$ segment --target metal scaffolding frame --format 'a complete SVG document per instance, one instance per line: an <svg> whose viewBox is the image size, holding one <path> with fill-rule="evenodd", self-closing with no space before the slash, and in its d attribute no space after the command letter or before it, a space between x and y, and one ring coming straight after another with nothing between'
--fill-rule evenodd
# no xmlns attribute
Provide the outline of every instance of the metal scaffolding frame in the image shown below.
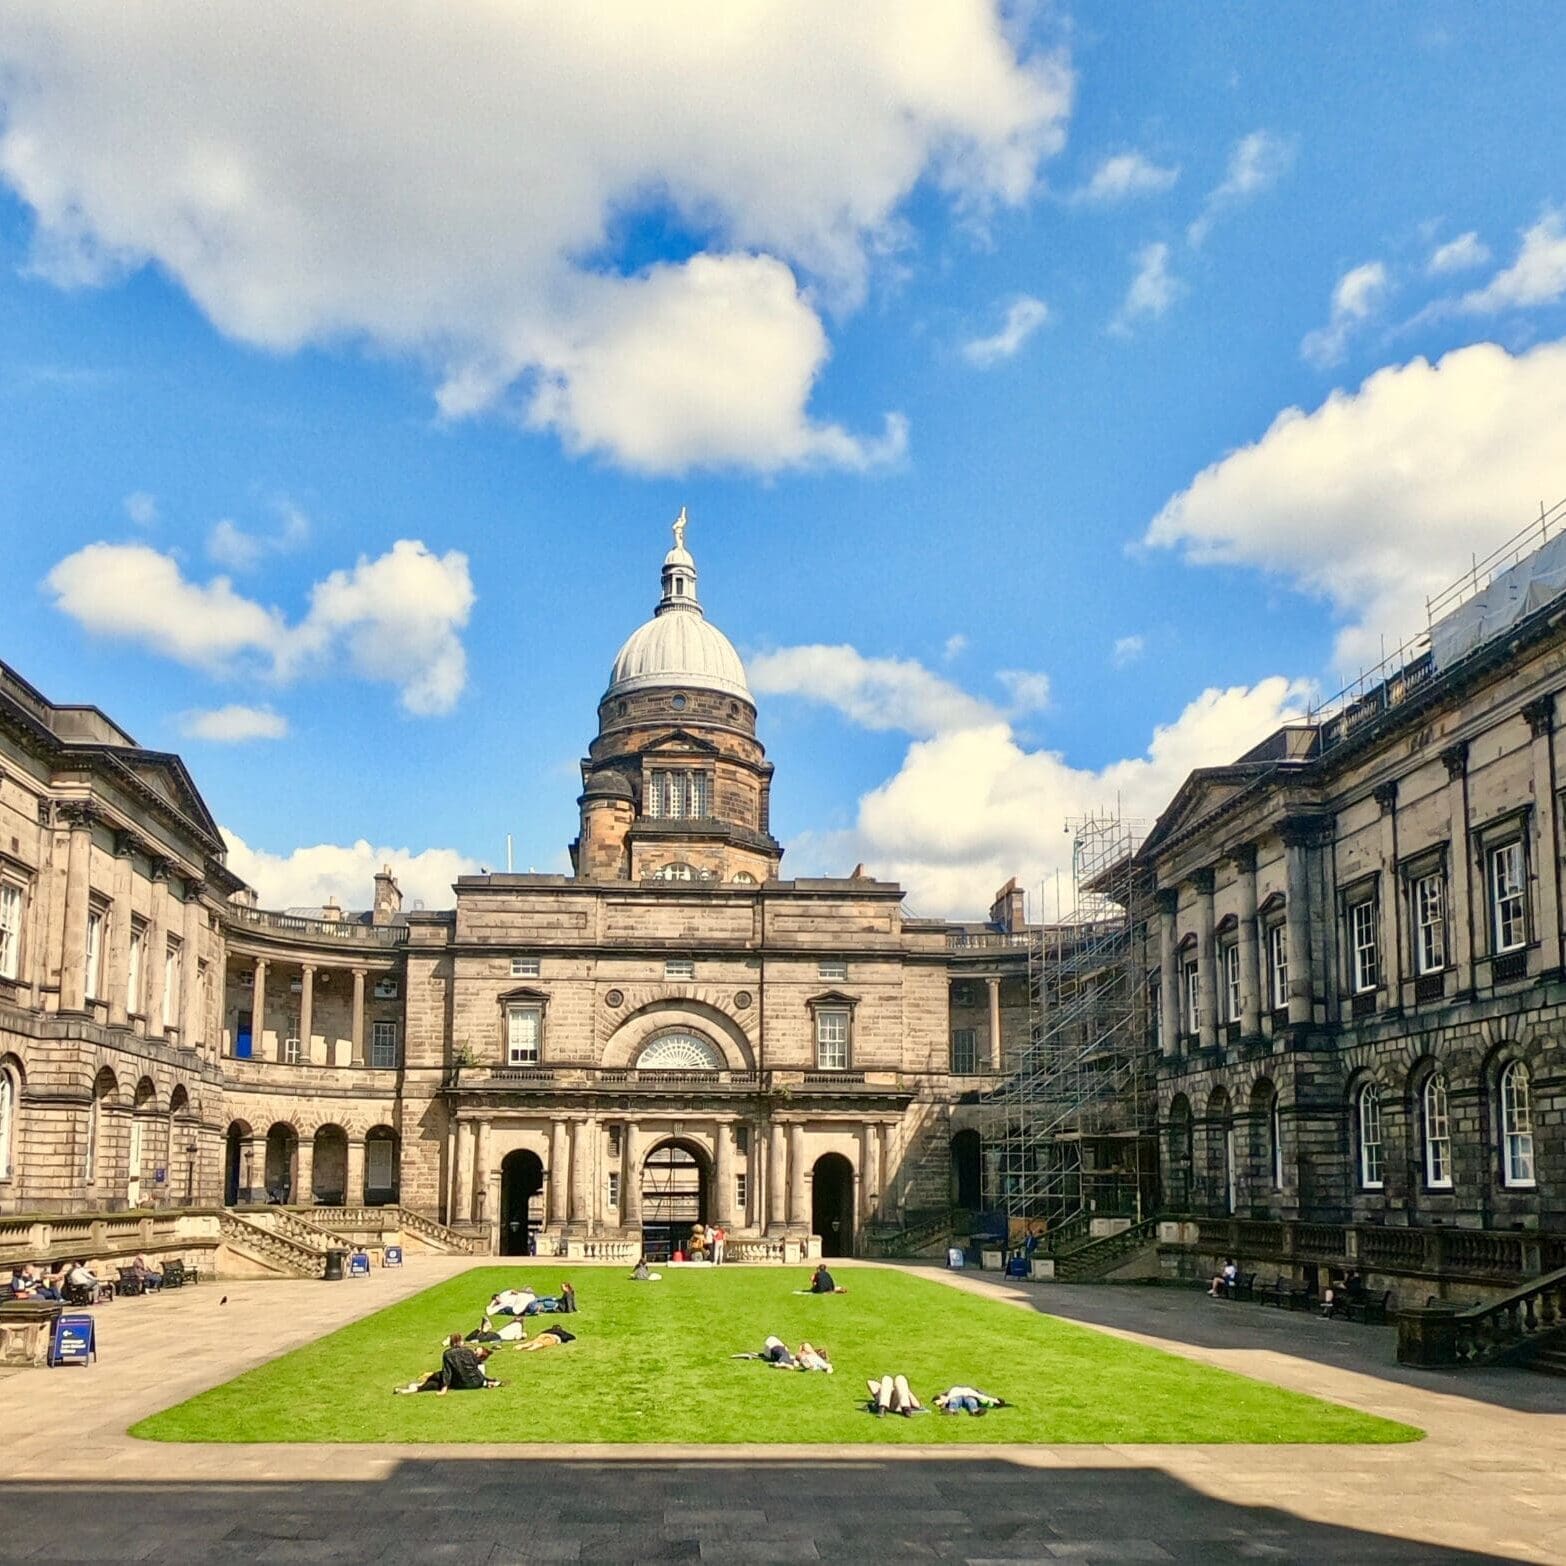
<svg viewBox="0 0 1566 1566"><path fill-rule="evenodd" d="M995 1202L1012 1232L1042 1222L1052 1229L1083 1214L1141 1219L1156 1171L1155 1100L1156 1043L1152 1036L1133 876L1138 824L1101 811L1066 824L1073 835L1072 910L1053 923L1036 925L1029 948L1030 1033L1027 1045L1008 1063L1004 1081L987 1097L986 1141L995 1159Z"/></svg>

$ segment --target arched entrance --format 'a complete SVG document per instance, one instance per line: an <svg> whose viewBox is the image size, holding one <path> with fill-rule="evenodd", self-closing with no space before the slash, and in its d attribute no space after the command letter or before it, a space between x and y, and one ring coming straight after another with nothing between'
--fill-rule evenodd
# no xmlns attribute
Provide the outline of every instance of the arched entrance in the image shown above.
<svg viewBox="0 0 1566 1566"><path fill-rule="evenodd" d="M676 1251L685 1252L693 1225L709 1221L710 1179L704 1151L686 1142L671 1140L654 1147L644 1161L642 1173L643 1250L649 1259L668 1260Z"/></svg>
<svg viewBox="0 0 1566 1566"><path fill-rule="evenodd" d="M812 1172L812 1230L820 1238L823 1257L851 1256L854 1248L854 1174L852 1164L842 1154L828 1153L817 1159Z"/></svg>
<svg viewBox="0 0 1566 1566"><path fill-rule="evenodd" d="M298 1133L292 1125L280 1122L272 1125L267 1132L264 1174L265 1199L273 1203L289 1203L297 1199L294 1190L298 1145Z"/></svg>
<svg viewBox="0 0 1566 1566"><path fill-rule="evenodd" d="M500 1170L500 1253L504 1255L523 1255L531 1253L533 1239L541 1225L544 1172L540 1158L529 1150L518 1150L505 1155Z"/></svg>
<svg viewBox="0 0 1566 1566"><path fill-rule="evenodd" d="M347 1134L340 1125L329 1124L319 1127L315 1133L312 1166L312 1191L309 1196L314 1205L331 1206L345 1205L347 1192Z"/></svg>
<svg viewBox="0 0 1566 1566"><path fill-rule="evenodd" d="M982 1149L979 1131L972 1129L958 1131L952 1138L950 1146L951 1160L952 1196L954 1207L970 1212L979 1212L983 1206Z"/></svg>
<svg viewBox="0 0 1566 1566"><path fill-rule="evenodd" d="M225 1138L224 1203L229 1206L253 1200L249 1145L253 1132L247 1122L235 1121L228 1127Z"/></svg>

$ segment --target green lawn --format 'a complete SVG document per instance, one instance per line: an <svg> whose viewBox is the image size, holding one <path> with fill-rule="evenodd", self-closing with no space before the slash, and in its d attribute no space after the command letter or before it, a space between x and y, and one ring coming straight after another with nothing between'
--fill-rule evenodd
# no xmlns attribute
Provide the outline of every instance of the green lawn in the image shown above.
<svg viewBox="0 0 1566 1566"><path fill-rule="evenodd" d="M1418 1440L1417 1430L899 1272L881 1269L844 1269L848 1295L796 1296L805 1268L666 1269L662 1283L637 1285L613 1269L540 1266L526 1269L542 1293L571 1277L582 1307L568 1322L578 1342L529 1356L502 1347L491 1362L505 1386L495 1391L393 1398L391 1389L436 1365L443 1333L473 1328L491 1291L518 1282L517 1267L474 1269L137 1424L131 1434L162 1441L238 1442L745 1443L1361 1443ZM932 1415L875 1419L864 1411L866 1376L902 1371L926 1402L951 1383L967 1382L1018 1404L983 1417ZM729 1355L758 1347L770 1331L794 1346L804 1337L829 1350L835 1375L791 1373Z"/></svg>

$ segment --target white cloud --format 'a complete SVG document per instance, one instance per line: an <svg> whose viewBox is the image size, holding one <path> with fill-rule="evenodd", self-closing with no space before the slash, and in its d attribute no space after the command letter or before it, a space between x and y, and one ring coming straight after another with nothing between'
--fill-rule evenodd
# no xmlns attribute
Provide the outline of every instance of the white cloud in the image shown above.
<svg viewBox="0 0 1566 1566"><path fill-rule="evenodd" d="M968 646L968 637L962 633L954 633L946 639L943 648L943 659L949 663L959 656Z"/></svg>
<svg viewBox="0 0 1566 1566"><path fill-rule="evenodd" d="M459 875L478 873L479 862L448 848L428 848L416 853L406 848L374 847L362 838L350 845L322 844L297 848L285 856L253 848L225 826L222 833L228 848L227 866L257 891L262 907L274 908L323 906L334 897L342 908L364 910L373 904L373 876L388 863L400 885L405 910L417 902L436 909L454 907L452 884Z"/></svg>
<svg viewBox="0 0 1566 1566"><path fill-rule="evenodd" d="M1279 573L1300 589L1324 597L1348 623L1338 640L1338 668L1347 673L1378 663L1383 632L1388 650L1425 625L1424 602L1536 516L1541 501L1552 502L1566 492L1560 432L1566 428L1566 343L1551 343L1516 356L1491 343L1456 350L1433 364L1421 358L1373 373L1356 391L1335 391L1314 411L1286 408L1261 438L1212 464L1165 504L1146 532L1148 545L1181 548L1193 563L1250 565Z"/></svg>
<svg viewBox="0 0 1566 1566"><path fill-rule="evenodd" d="M1046 710L1050 703L1051 683L1048 675L1041 672L1014 670L997 671L996 678L1009 694L1011 710L1015 713L1036 712Z"/></svg>
<svg viewBox="0 0 1566 1566"><path fill-rule="evenodd" d="M1293 143L1265 128L1246 135L1232 149L1223 180L1210 193L1199 216L1187 229L1187 241L1194 246L1201 245L1217 219L1223 212L1243 203L1273 187L1287 171L1293 159Z"/></svg>
<svg viewBox="0 0 1566 1566"><path fill-rule="evenodd" d="M260 708L233 704L216 709L188 711L180 715L180 731L185 737L215 743L243 743L258 740L282 739L288 732L287 718L267 707Z"/></svg>
<svg viewBox="0 0 1566 1566"><path fill-rule="evenodd" d="M1111 324L1111 330L1126 334L1134 321L1145 318L1157 319L1165 313L1180 294L1182 286L1169 269L1170 246L1163 242L1154 242L1139 251L1136 258L1136 270L1121 307Z"/></svg>
<svg viewBox="0 0 1566 1566"><path fill-rule="evenodd" d="M405 710L422 715L445 712L454 705L466 681L465 655L460 636L474 599L466 555L453 551L437 557L419 541L401 540L375 561L362 557L352 571L337 571L313 587L309 612L293 626L280 611L240 595L224 575L203 584L187 580L175 558L143 545L91 544L60 561L45 579L57 607L93 634L135 643L176 661L215 674L260 673L285 682L341 653L359 676L396 685Z"/></svg>
<svg viewBox="0 0 1566 1566"><path fill-rule="evenodd" d="M1373 261L1352 268L1340 278L1333 292L1330 318L1328 324L1307 334L1301 342L1301 357L1320 369L1339 364L1345 355L1349 338L1355 329L1381 308L1389 289L1389 279L1384 263Z"/></svg>
<svg viewBox="0 0 1566 1566"><path fill-rule="evenodd" d="M222 567L238 572L252 571L267 554L292 552L307 542L310 531L309 518L289 501L278 503L279 525L274 533L262 535L245 531L230 519L220 519L209 532L206 545L207 555Z"/></svg>
<svg viewBox="0 0 1566 1566"><path fill-rule="evenodd" d="M1169 190L1178 181L1180 171L1178 166L1162 166L1148 159L1141 151L1132 151L1109 156L1102 160L1087 184L1075 193L1073 200L1090 204L1108 205Z"/></svg>
<svg viewBox="0 0 1566 1566"><path fill-rule="evenodd" d="M1486 286L1462 297L1461 308L1472 313L1488 313L1553 303L1566 294L1566 214L1558 210L1548 210L1536 224L1524 231L1518 256L1512 265L1496 274Z"/></svg>
<svg viewBox="0 0 1566 1566"><path fill-rule="evenodd" d="M1111 653L1111 662L1115 668L1122 669L1130 666L1140 659L1145 649L1144 637L1138 633L1117 638L1114 642Z"/></svg>
<svg viewBox="0 0 1566 1566"><path fill-rule="evenodd" d="M917 187L935 188L965 219L1029 200L1042 162L1061 147L1074 84L1063 55L1021 56L997 0L955 0L917 10L805 0L713 9L697 0L559 8L465 3L431 14L412 0L374 7L289 0L262 9L171 6L133 14L114 0L16 0L0 48L5 107L0 176L33 213L35 269L65 285L103 284L152 264L176 281L222 333L277 352L350 341L431 364L448 417L505 408L581 450L653 473L699 466L870 466L901 446L898 425L870 440L813 417L809 398L828 353L816 299L841 312L862 299L874 261L903 238L903 204ZM623 276L624 237L648 211L694 239L692 259Z"/></svg>
<svg viewBox="0 0 1566 1566"><path fill-rule="evenodd" d="M1049 320L1049 310L1045 302L1024 294L1012 302L1000 328L995 334L970 340L964 344L961 351L968 363L981 368L987 368L1000 361L1013 357L1036 331Z"/></svg>
<svg viewBox="0 0 1566 1566"><path fill-rule="evenodd" d="M149 528L155 525L158 519L158 509L155 496L141 490L124 496L123 506L127 516L134 525L144 528Z"/></svg>
<svg viewBox="0 0 1566 1566"><path fill-rule="evenodd" d="M1480 239L1476 231L1469 231L1433 249L1425 268L1429 275L1438 276L1481 266L1491 258L1491 251Z"/></svg>

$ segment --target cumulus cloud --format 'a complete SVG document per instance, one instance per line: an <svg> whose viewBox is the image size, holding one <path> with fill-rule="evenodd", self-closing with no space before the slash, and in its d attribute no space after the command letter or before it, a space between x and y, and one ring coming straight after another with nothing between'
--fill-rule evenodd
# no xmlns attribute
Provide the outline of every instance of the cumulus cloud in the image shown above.
<svg viewBox="0 0 1566 1566"><path fill-rule="evenodd" d="M1518 255L1513 264L1496 274L1486 286L1462 297L1461 307L1468 312L1486 314L1553 303L1566 295L1566 215L1558 210L1547 210L1538 222L1524 231Z"/></svg>
<svg viewBox="0 0 1566 1566"><path fill-rule="evenodd" d="M297 848L285 855L254 848L226 827L222 831L228 849L227 866L257 891L262 907L275 908L324 906L331 897L346 909L367 909L373 904L373 876L389 863L403 894L405 910L417 901L430 908L454 907L452 884L459 875L478 873L479 862L449 848L429 848L416 852L405 848L375 847L362 838L349 845L322 844Z"/></svg>
<svg viewBox="0 0 1566 1566"><path fill-rule="evenodd" d="M946 639L943 648L943 658L948 662L952 661L959 656L966 648L968 644L968 637L962 633L954 633Z"/></svg>
<svg viewBox="0 0 1566 1566"><path fill-rule="evenodd" d="M258 674L286 682L341 652L358 675L398 686L403 708L420 716L449 711L466 683L465 653L460 637L474 599L466 556L455 550L437 557L420 541L401 540L375 561L362 557L351 571L340 570L313 586L308 614L292 625L282 612L239 594L225 575L203 583L187 580L176 558L143 545L90 544L61 560L44 580L57 608L93 634L126 641L213 675Z"/></svg>
<svg viewBox="0 0 1566 1566"><path fill-rule="evenodd" d="M992 335L973 339L964 344L961 351L967 362L976 367L985 368L1014 356L1049 318L1049 308L1044 301L1024 294L1012 302L998 331Z"/></svg>
<svg viewBox="0 0 1566 1566"><path fill-rule="evenodd" d="M215 743L240 743L284 738L289 731L286 717L269 708L232 704L217 709L191 710L179 715L180 731L185 737Z"/></svg>
<svg viewBox="0 0 1566 1566"><path fill-rule="evenodd" d="M1491 252L1475 231L1469 231L1437 247L1432 251L1426 266L1427 273L1432 276L1440 276L1478 267L1490 260Z"/></svg>
<svg viewBox="0 0 1566 1566"><path fill-rule="evenodd" d="M1551 343L1516 356L1491 343L1458 349L1433 364L1422 358L1379 370L1353 391L1336 390L1314 411L1286 408L1259 439L1212 464L1165 504L1146 531L1147 545L1180 548L1194 564L1246 564L1279 573L1299 589L1324 597L1347 623L1337 645L1338 667L1346 673L1379 662L1382 632L1388 649L1425 626L1424 602L1536 516L1540 503L1566 493L1560 432L1566 427L1566 343Z"/></svg>
<svg viewBox="0 0 1566 1566"><path fill-rule="evenodd" d="M1348 341L1354 330L1381 308L1390 286L1385 265L1378 260L1356 266L1344 274L1334 288L1328 325L1306 334L1301 343L1301 357L1318 368L1326 368L1340 363L1346 354Z"/></svg>
<svg viewBox="0 0 1566 1566"><path fill-rule="evenodd" d="M1116 638L1111 651L1111 664L1118 669L1129 667L1140 659L1145 649L1145 641L1141 634L1132 634Z"/></svg>
<svg viewBox="0 0 1566 1566"><path fill-rule="evenodd" d="M267 554L292 552L308 540L310 529L308 517L289 501L279 502L279 522L276 529L266 534L247 532L230 519L220 519L209 532L206 545L208 557L221 566L240 573L253 570Z"/></svg>
<svg viewBox="0 0 1566 1566"><path fill-rule="evenodd" d="M1187 228L1187 239L1192 246L1201 246L1216 220L1226 211L1240 205L1274 186L1288 170L1293 158L1293 145L1291 141L1265 129L1260 129L1243 137L1232 149L1223 180L1209 193L1200 215Z"/></svg>
<svg viewBox="0 0 1566 1566"><path fill-rule="evenodd" d="M155 525L158 519L158 509L155 497L148 492L138 491L125 496L123 502L125 512L130 521L138 527L149 528Z"/></svg>
<svg viewBox="0 0 1566 1566"><path fill-rule="evenodd" d="M1141 197L1160 193L1172 188L1179 178L1179 167L1158 165L1138 150L1108 156L1102 160L1087 183L1076 192L1072 199L1079 202L1098 205L1110 205Z"/></svg>
<svg viewBox="0 0 1566 1566"><path fill-rule="evenodd" d="M1015 713L1037 712L1045 710L1050 704L1051 684L1049 676L1043 672L1015 670L1000 670L995 677L1007 692L1011 709Z"/></svg>
<svg viewBox="0 0 1566 1566"><path fill-rule="evenodd" d="M1128 333L1133 323L1140 319L1161 317L1179 296L1182 286L1169 269L1170 246L1163 242L1155 242L1143 248L1136 257L1136 269L1121 308L1111 324L1111 329L1120 333Z"/></svg>
<svg viewBox="0 0 1566 1566"><path fill-rule="evenodd" d="M1074 82L1062 54L1021 54L997 0L956 0L917 11L806 0L714 9L696 0L561 8L466 3L432 14L413 0L366 8L341 0L231 9L181 2L133 14L112 0L17 0L0 44L4 107L0 176L34 216L34 269L64 285L104 284L153 264L180 285L222 333L275 352L352 341L431 364L448 417L502 409L582 450L648 473L702 466L871 466L901 449L896 420L868 438L816 418L809 405L827 350L817 299L841 312L864 297L874 257L899 243L905 201L916 188L936 189L965 220L1030 199L1041 163L1062 145ZM690 258L635 270L627 240L649 216L691 240Z"/></svg>

